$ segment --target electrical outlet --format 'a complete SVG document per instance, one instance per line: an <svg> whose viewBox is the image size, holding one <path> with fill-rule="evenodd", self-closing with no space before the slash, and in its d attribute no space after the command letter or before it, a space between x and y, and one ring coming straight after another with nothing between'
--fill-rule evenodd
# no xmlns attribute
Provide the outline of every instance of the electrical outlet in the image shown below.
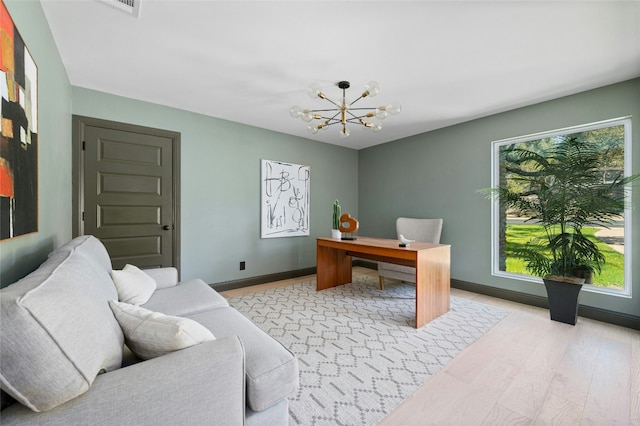
<svg viewBox="0 0 640 426"><path fill-rule="evenodd" d="M246 261L240 261L239 268L241 270L245 270L246 265L245 262Z"/></svg>

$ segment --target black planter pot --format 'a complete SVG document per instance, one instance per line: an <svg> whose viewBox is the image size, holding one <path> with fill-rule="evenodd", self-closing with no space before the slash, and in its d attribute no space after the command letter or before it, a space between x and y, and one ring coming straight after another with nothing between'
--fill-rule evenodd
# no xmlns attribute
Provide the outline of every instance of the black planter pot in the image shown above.
<svg viewBox="0 0 640 426"><path fill-rule="evenodd" d="M582 283L576 283L556 280L551 278L543 278L548 297L551 320L562 322L568 324L575 325L577 321L578 311L578 300L580 291L582 287Z"/></svg>

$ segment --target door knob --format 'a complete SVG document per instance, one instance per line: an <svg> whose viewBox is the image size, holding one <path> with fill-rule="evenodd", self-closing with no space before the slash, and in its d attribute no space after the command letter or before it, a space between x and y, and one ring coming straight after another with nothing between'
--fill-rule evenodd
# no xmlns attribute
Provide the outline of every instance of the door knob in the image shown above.
<svg viewBox="0 0 640 426"><path fill-rule="evenodd" d="M171 230L173 229L173 225L164 225L163 228L165 230Z"/></svg>

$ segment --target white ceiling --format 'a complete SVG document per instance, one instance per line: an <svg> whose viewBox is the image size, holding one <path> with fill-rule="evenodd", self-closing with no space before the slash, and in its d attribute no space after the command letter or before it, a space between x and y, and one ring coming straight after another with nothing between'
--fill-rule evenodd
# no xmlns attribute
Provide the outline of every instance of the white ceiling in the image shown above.
<svg viewBox="0 0 640 426"><path fill-rule="evenodd" d="M156 103L315 140L359 149L477 118L634 78L640 76L640 1L236 1L142 0L138 19L98 0L42 0L42 5L72 85ZM360 101L361 106L377 106L399 101L403 112L383 120L383 131L376 133L352 125L349 139L339 138L337 125L315 135L306 132L307 124L289 117L289 107L324 108L326 101L309 98L305 90L312 81L320 84L329 97L339 92L335 85L340 79L352 82L346 96L356 99L370 79L380 82L380 95Z"/></svg>

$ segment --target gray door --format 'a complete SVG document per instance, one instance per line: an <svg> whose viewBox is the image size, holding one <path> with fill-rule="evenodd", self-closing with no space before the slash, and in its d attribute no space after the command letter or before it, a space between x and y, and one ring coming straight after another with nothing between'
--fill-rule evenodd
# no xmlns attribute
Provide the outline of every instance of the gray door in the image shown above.
<svg viewBox="0 0 640 426"><path fill-rule="evenodd" d="M74 116L74 131L78 130L79 161L81 168L79 187L79 234L92 234L102 241L110 255L114 269L121 269L127 262L140 267L177 266L177 190L178 186L176 173L179 144L179 137L176 133Z"/></svg>

